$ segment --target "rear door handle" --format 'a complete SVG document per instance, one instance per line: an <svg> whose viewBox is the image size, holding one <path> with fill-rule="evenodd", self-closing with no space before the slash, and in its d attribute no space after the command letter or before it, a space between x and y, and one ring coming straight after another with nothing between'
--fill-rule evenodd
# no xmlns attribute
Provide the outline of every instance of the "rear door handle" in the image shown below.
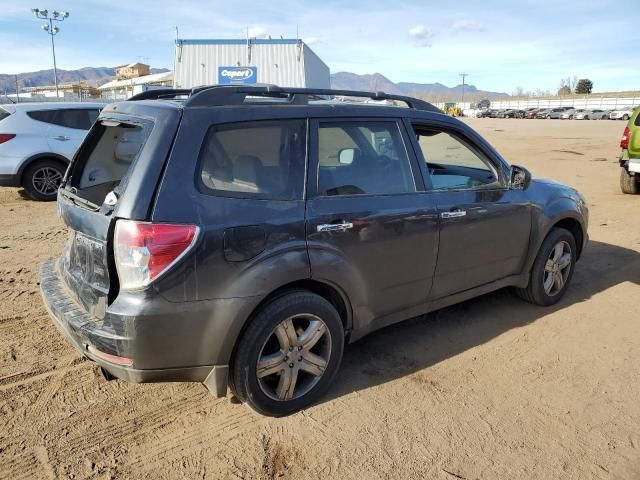
<svg viewBox="0 0 640 480"><path fill-rule="evenodd" d="M446 219L463 217L467 215L466 211L460 209L456 209L456 210L449 211L447 212L443 212L440 214L441 218Z"/></svg>
<svg viewBox="0 0 640 480"><path fill-rule="evenodd" d="M56 140L61 141L66 141L70 140L70 137L62 135L58 136L53 138Z"/></svg>
<svg viewBox="0 0 640 480"><path fill-rule="evenodd" d="M317 225L317 232L334 232L345 231L349 229L353 228L353 223L349 222L345 222L343 223L327 224L323 224Z"/></svg>

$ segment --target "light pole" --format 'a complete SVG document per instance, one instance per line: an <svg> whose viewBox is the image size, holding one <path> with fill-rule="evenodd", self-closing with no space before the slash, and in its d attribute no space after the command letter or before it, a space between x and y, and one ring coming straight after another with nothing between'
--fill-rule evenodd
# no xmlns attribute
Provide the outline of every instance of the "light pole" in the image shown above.
<svg viewBox="0 0 640 480"><path fill-rule="evenodd" d="M464 94L465 82L465 78L470 74L464 73L460 73L462 74L458 74L462 77L462 103L464 109Z"/></svg>
<svg viewBox="0 0 640 480"><path fill-rule="evenodd" d="M50 16L48 9L42 9L35 8L31 10L36 17L47 21L41 27L45 32L51 36L54 71L54 78L56 93L56 97L59 98L58 86L57 71L55 52L54 36L60 31L59 27L54 26L53 22L60 22L69 17L69 12L63 11L64 12L53 11Z"/></svg>

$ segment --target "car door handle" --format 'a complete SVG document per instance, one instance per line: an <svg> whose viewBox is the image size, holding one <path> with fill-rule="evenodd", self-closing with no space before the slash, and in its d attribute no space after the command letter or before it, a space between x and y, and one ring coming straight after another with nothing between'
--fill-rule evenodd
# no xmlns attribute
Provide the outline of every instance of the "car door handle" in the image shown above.
<svg viewBox="0 0 640 480"><path fill-rule="evenodd" d="M343 223L327 224L323 224L317 225L317 232L334 232L345 231L349 229L353 228L353 223L349 222L345 222Z"/></svg>
<svg viewBox="0 0 640 480"><path fill-rule="evenodd" d="M56 140L61 141L66 141L70 140L70 137L62 135L58 136L53 138Z"/></svg>
<svg viewBox="0 0 640 480"><path fill-rule="evenodd" d="M467 215L466 211L460 209L456 209L456 210L449 211L447 212L443 212L440 214L441 218L446 219L463 217Z"/></svg>

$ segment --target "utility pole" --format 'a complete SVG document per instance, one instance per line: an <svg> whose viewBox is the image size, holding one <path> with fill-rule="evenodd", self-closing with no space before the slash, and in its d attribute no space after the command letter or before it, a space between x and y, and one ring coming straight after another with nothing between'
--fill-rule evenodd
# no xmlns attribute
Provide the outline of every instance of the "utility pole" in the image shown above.
<svg viewBox="0 0 640 480"><path fill-rule="evenodd" d="M16 94L16 103L19 103L19 90L18 75L15 75Z"/></svg>
<svg viewBox="0 0 640 480"><path fill-rule="evenodd" d="M59 27L53 25L53 21L61 22L69 17L69 12L63 11L64 12L53 11L50 17L48 9L42 9L35 8L30 11L38 18L46 21L41 27L45 32L51 36L54 71L54 78L56 94L56 97L59 98L57 71L55 52L54 36L60 31Z"/></svg>
<svg viewBox="0 0 640 480"><path fill-rule="evenodd" d="M464 96L465 82L465 78L470 74L465 73L461 73L459 74L462 78L462 101L463 107L461 108L464 108Z"/></svg>

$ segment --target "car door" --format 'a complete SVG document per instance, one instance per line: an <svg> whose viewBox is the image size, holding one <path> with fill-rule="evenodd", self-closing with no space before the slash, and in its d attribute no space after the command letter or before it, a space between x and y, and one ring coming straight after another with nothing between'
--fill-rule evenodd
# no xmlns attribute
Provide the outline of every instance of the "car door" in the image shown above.
<svg viewBox="0 0 640 480"><path fill-rule="evenodd" d="M71 159L79 147L97 117L99 113L99 109L81 108L64 108L55 110L50 120L51 126L47 132L49 146L52 152L59 154L69 159Z"/></svg>
<svg viewBox="0 0 640 480"><path fill-rule="evenodd" d="M463 131L435 123L424 123L416 122L411 125L415 134L413 140L424 174L428 178L435 195L440 223L439 250L431 297L434 300L520 273L528 247L531 224L530 206L524 193L520 190L509 189L508 176L501 161L494 157L489 150L473 140Z"/></svg>
<svg viewBox="0 0 640 480"><path fill-rule="evenodd" d="M431 286L437 251L437 214L433 194L425 191L412 149L407 147L409 141L401 121L388 119L332 119L312 121L306 223L312 277L338 286L345 290L352 304L355 330L361 333L401 319L401 313L412 309L419 314L424 309Z"/></svg>

